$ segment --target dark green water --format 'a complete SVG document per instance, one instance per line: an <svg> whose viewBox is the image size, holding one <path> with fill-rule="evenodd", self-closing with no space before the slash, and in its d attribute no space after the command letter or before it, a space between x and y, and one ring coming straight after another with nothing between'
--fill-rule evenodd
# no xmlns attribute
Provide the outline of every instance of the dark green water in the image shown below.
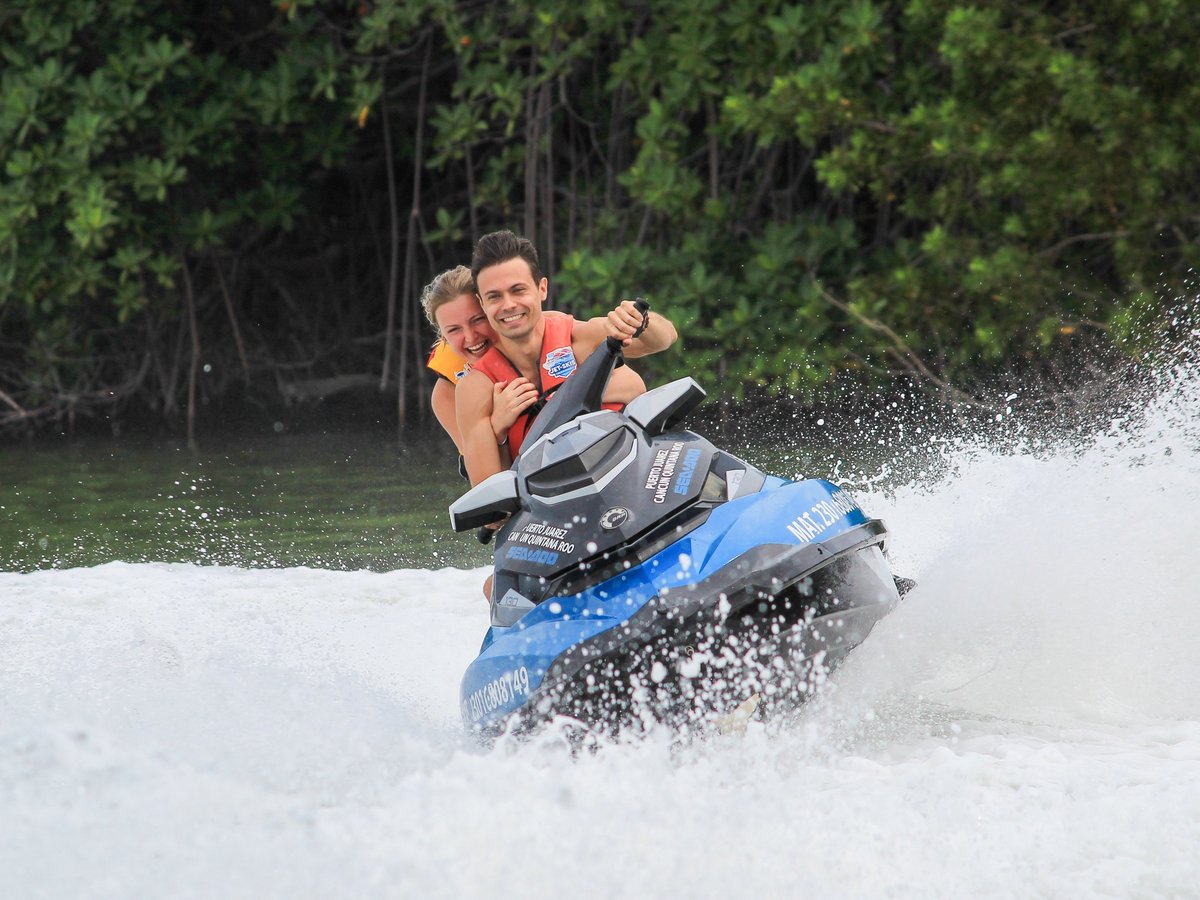
<svg viewBox="0 0 1200 900"><path fill-rule="evenodd" d="M345 569L472 567L489 563L490 555L471 534L455 535L448 528L447 506L467 487L450 462L448 442L406 449L378 434L284 437L226 442L223 446L194 453L171 445L84 443L52 448L0 448L0 570L16 571L94 565L111 561L216 563L251 567L298 566Z"/></svg>
<svg viewBox="0 0 1200 900"><path fill-rule="evenodd" d="M383 432L330 435L285 435L226 440L194 454L174 444L95 441L36 448L0 447L0 572L90 566L112 561L213 563L246 567L306 566L327 569L468 568L490 564L490 553L471 533L456 535L449 530L447 506L468 487L455 470L452 446L446 440L405 447ZM733 449L752 463L782 475L843 476L836 452L818 442L784 440L754 449Z"/></svg>

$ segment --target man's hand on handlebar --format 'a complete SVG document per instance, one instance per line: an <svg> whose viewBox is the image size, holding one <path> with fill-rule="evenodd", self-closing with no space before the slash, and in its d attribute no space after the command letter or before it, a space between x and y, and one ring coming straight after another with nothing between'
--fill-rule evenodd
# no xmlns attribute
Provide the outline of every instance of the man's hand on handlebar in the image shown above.
<svg viewBox="0 0 1200 900"><path fill-rule="evenodd" d="M647 321L648 312L644 312L631 300L624 300L607 314L607 336L620 340L623 346L627 346L643 331Z"/></svg>

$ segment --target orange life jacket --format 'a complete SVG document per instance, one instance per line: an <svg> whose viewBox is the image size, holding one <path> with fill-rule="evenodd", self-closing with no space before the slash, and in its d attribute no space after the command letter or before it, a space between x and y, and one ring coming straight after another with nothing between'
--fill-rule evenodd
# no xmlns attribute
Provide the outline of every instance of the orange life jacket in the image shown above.
<svg viewBox="0 0 1200 900"><path fill-rule="evenodd" d="M453 350L445 340L439 339L432 349L427 361L427 367L454 384L470 370L470 364Z"/></svg>
<svg viewBox="0 0 1200 900"><path fill-rule="evenodd" d="M536 373L538 394L538 401L518 417L508 432L508 443L514 459L517 454L536 417L553 391L578 367L571 345L571 338L575 318L568 315L543 316L544 327L542 347ZM494 383L511 380L521 376L520 370L494 345L473 365L473 371L481 372ZM604 408L618 410L623 409L623 404L605 403Z"/></svg>

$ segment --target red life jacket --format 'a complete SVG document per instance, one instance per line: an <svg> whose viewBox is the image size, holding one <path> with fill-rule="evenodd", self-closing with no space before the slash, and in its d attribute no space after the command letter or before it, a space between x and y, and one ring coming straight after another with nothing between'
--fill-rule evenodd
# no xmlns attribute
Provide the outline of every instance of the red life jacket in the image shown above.
<svg viewBox="0 0 1200 900"><path fill-rule="evenodd" d="M538 395L538 401L518 417L508 432L508 443L514 459L519 452L524 439L552 391L562 384L578 366L571 345L571 337L575 319L568 315L543 316L544 327L542 347L536 372ZM494 383L511 380L522 376L519 369L494 345L487 353L474 364L471 370L481 372ZM618 410L624 408L622 403L605 403L603 408Z"/></svg>

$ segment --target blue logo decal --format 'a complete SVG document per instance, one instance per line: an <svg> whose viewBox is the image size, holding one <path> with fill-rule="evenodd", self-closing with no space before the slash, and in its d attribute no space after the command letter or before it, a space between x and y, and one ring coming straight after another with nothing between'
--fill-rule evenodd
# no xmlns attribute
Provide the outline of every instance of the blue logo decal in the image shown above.
<svg viewBox="0 0 1200 900"><path fill-rule="evenodd" d="M701 451L698 447L687 451L682 461L674 490L678 494L684 494L688 492Z"/></svg>
<svg viewBox="0 0 1200 900"><path fill-rule="evenodd" d="M506 552L506 558L510 560L519 560L549 566L556 564L559 558L559 553L550 551L522 546L512 546Z"/></svg>
<svg viewBox="0 0 1200 900"><path fill-rule="evenodd" d="M542 367L552 376L556 378L566 378L576 370L577 364L571 346L556 349L547 354Z"/></svg>

